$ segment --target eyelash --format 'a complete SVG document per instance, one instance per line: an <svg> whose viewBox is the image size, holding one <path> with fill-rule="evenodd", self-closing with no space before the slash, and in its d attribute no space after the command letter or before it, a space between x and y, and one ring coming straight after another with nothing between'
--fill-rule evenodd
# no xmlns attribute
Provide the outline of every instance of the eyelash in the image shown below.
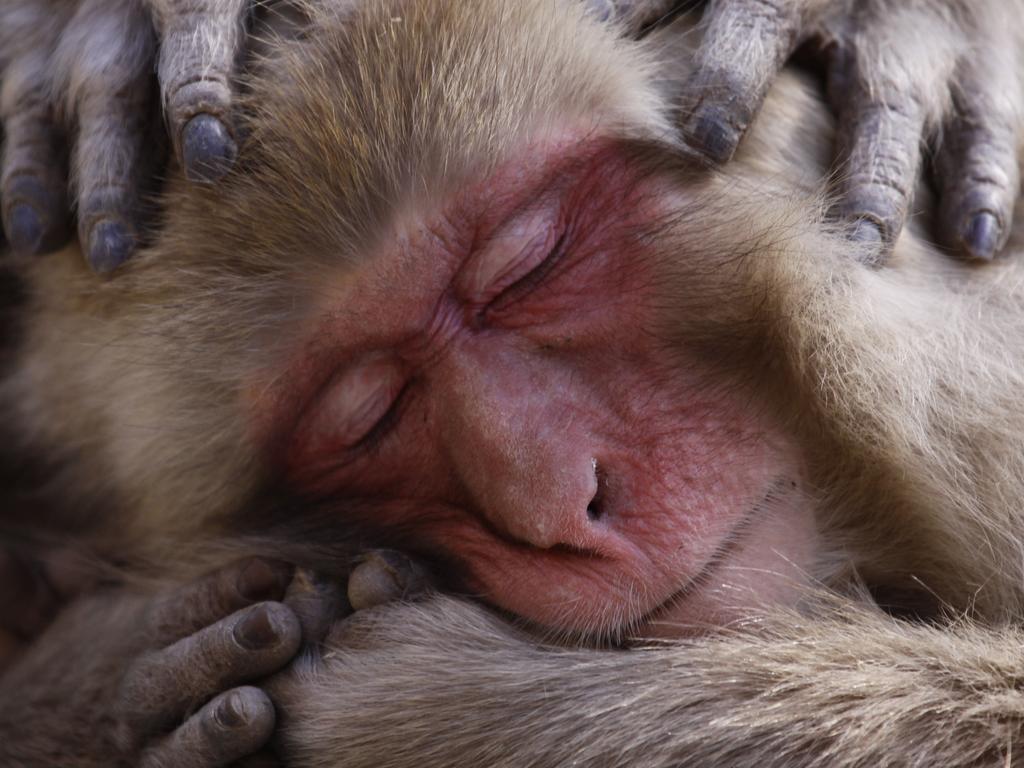
<svg viewBox="0 0 1024 768"><path fill-rule="evenodd" d="M410 380L405 383L385 413L374 425L367 434L348 449L354 458L370 455L378 451L386 441L393 433L393 428L400 419L402 409L412 382Z"/></svg>
<svg viewBox="0 0 1024 768"><path fill-rule="evenodd" d="M567 250L567 242L569 238L569 232L567 227L561 234L546 257L532 269L509 286L491 301L484 309L484 316L502 311L536 289L550 274L562 260Z"/></svg>

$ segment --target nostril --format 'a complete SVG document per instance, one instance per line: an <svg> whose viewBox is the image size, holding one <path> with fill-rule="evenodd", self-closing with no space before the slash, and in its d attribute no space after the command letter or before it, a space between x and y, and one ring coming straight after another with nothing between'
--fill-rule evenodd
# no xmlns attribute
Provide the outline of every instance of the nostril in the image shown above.
<svg viewBox="0 0 1024 768"><path fill-rule="evenodd" d="M604 474L599 467L595 458L592 461L596 482L596 490L587 507L587 516L590 521L598 521L604 516L605 512L604 494L605 482Z"/></svg>

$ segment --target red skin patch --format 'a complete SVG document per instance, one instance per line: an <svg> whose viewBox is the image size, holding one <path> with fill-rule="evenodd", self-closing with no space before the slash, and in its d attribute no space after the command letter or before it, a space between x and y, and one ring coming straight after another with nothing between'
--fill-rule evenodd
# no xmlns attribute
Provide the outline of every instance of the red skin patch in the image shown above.
<svg viewBox="0 0 1024 768"><path fill-rule="evenodd" d="M715 574L748 561L770 571L776 561L753 543L767 525L784 558L806 562L814 527L795 497L799 463L788 439L744 395L702 361L657 336L670 302L659 274L659 258L641 235L657 222L671 201L666 180L642 174L615 143L588 140L532 149L485 181L454 196L440 212L397 217L393 231L365 261L323 285L323 302L297 357L256 402L260 434L295 487L314 496L338 499L339 523L399 528L464 564L472 590L502 608L551 628L587 632L637 626L671 600L673 620L717 623L729 619L728 600L707 589ZM754 592L773 592L754 581Z"/></svg>

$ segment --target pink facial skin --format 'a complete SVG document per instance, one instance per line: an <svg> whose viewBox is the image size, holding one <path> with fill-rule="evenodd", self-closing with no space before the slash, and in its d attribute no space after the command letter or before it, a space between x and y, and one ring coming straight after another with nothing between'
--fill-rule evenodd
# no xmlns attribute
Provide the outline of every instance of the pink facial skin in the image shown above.
<svg viewBox="0 0 1024 768"><path fill-rule="evenodd" d="M738 574L753 594L773 601L812 550L813 525L798 489L799 461L790 441L745 394L700 359L658 335L672 301L658 268L665 258L643 236L670 206L669 181L638 172L617 144L592 140L527 152L530 162L508 165L427 215L400 216L376 252L323 287L324 306L286 374L274 377L289 384L259 404L273 415L268 441L290 482L308 494L339 499L339 515L364 515L346 522L410 531L430 549L442 551L465 566L471 590L501 608L557 631L612 634L624 630L674 635L691 623L721 623L734 617L738 592L722 589L724 574Z"/></svg>

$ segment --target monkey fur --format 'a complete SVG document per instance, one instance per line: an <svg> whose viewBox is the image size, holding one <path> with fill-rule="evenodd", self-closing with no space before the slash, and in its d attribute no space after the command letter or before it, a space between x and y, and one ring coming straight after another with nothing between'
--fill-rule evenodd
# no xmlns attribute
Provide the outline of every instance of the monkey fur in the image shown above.
<svg viewBox="0 0 1024 768"><path fill-rule="evenodd" d="M824 175L831 159L832 126L810 83L791 73L780 78L732 164L719 172L674 168L679 194L656 243L679 299L672 311L680 343L709 346L731 370L745 367L804 447L821 547L798 605L753 611L732 627L622 650L564 647L463 598L441 597L362 612L334 628L322 653L312 653L267 686L279 712L278 747L286 763L298 765L649 765L810 766L1011 764L1021 747L1024 589L1024 421L1018 414L1024 367L1016 342L1024 330L1021 233L1010 232L1007 259L982 268L952 260L925 240L926 222L913 220L884 268L872 267L866 249L829 222ZM235 170L214 190L170 181L162 230L116 281L102 282L87 272L73 248L30 266L24 339L2 393L19 446L53 460L52 495L110 520L100 541L113 549L174 563L184 543L224 537L221 554L271 553L327 569L363 545L336 518L275 515L264 529L244 511L264 505L273 480L245 419L246 381L285 355L324 286L370 248L396 208L491 170L520 146L567 123L636 147L677 147L672 104L687 73L676 65L689 39L671 25L637 42L623 39L576 7L537 0L467 4L420 0L358 9L310 7L311 30L273 46L255 69L240 113L247 142ZM919 599L930 605L923 620L903 620L873 605L865 586L894 614L915 614ZM928 210L929 189L920 185L914 206ZM922 96L936 115L946 93Z"/></svg>

